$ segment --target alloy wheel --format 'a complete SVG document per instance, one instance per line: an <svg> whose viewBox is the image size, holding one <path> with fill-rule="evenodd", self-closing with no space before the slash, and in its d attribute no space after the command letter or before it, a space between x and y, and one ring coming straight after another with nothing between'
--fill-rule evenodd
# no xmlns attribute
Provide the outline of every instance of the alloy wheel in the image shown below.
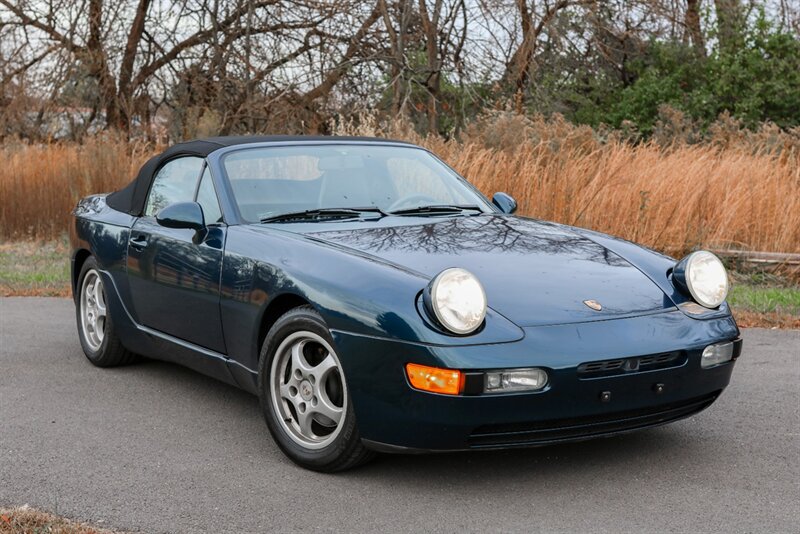
<svg viewBox="0 0 800 534"><path fill-rule="evenodd" d="M328 342L314 332L300 331L287 336L279 346L273 359L270 372L271 397L280 424L293 441L307 449L320 449L330 444L341 431L347 409L347 391L338 357Z"/></svg>
<svg viewBox="0 0 800 534"><path fill-rule="evenodd" d="M84 339L92 351L98 351L102 345L104 339L107 311L103 282L98 272L93 269L88 271L84 277L80 293L81 326Z"/></svg>

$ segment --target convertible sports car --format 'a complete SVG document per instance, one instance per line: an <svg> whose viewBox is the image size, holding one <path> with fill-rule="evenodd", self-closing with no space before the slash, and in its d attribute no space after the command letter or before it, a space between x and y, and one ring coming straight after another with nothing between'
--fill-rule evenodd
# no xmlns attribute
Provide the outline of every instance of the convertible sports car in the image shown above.
<svg viewBox="0 0 800 534"><path fill-rule="evenodd" d="M727 385L742 342L727 303L728 279L722 263L710 252L696 251L679 262L631 243L596 232L512 215L517 205L510 196L498 192L490 203L464 179L425 149L406 143L366 138L306 137L211 138L176 145L146 163L132 184L114 194L89 196L78 203L71 228L73 285L80 342L88 359L97 366L126 364L142 356L180 363L258 395L270 432L281 449L297 464L320 471L344 470L367 460L376 451L412 452L530 446L608 435L660 425L692 415L711 405Z"/></svg>

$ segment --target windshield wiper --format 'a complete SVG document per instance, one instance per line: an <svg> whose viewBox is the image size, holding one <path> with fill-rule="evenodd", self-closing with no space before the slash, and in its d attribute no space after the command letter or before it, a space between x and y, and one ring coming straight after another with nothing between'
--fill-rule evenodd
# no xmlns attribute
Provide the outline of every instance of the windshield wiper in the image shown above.
<svg viewBox="0 0 800 534"><path fill-rule="evenodd" d="M265 217L259 220L261 223L303 221L316 221L326 219L347 219L360 217L365 213L374 213L378 214L380 218L386 215L383 211L376 207L357 208L322 208L279 214Z"/></svg>
<svg viewBox="0 0 800 534"><path fill-rule="evenodd" d="M483 214L483 210L477 205L428 205L426 206L421 206L389 212L392 215L440 215L461 213L465 211L477 211Z"/></svg>

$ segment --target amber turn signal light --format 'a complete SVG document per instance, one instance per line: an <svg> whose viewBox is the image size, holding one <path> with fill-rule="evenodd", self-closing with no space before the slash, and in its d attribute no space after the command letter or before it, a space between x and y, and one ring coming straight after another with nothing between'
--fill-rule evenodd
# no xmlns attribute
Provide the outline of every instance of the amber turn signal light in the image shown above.
<svg viewBox="0 0 800 534"><path fill-rule="evenodd" d="M439 368L410 363L406 365L407 374L412 387L417 389L434 393L453 395L459 395L463 390L463 374L457 370Z"/></svg>

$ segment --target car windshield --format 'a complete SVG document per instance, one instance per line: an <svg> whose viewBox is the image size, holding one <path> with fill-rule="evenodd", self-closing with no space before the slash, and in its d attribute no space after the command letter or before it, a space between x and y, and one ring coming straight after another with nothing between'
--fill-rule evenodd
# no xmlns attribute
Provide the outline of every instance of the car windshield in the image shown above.
<svg viewBox="0 0 800 534"><path fill-rule="evenodd" d="M242 218L250 222L281 220L279 216L312 210L371 208L379 213L418 214L460 214L459 206L470 214L493 211L488 202L445 165L425 150L413 147L358 144L330 145L287 146L243 149L225 155L222 161ZM430 206L437 209L415 210Z"/></svg>

